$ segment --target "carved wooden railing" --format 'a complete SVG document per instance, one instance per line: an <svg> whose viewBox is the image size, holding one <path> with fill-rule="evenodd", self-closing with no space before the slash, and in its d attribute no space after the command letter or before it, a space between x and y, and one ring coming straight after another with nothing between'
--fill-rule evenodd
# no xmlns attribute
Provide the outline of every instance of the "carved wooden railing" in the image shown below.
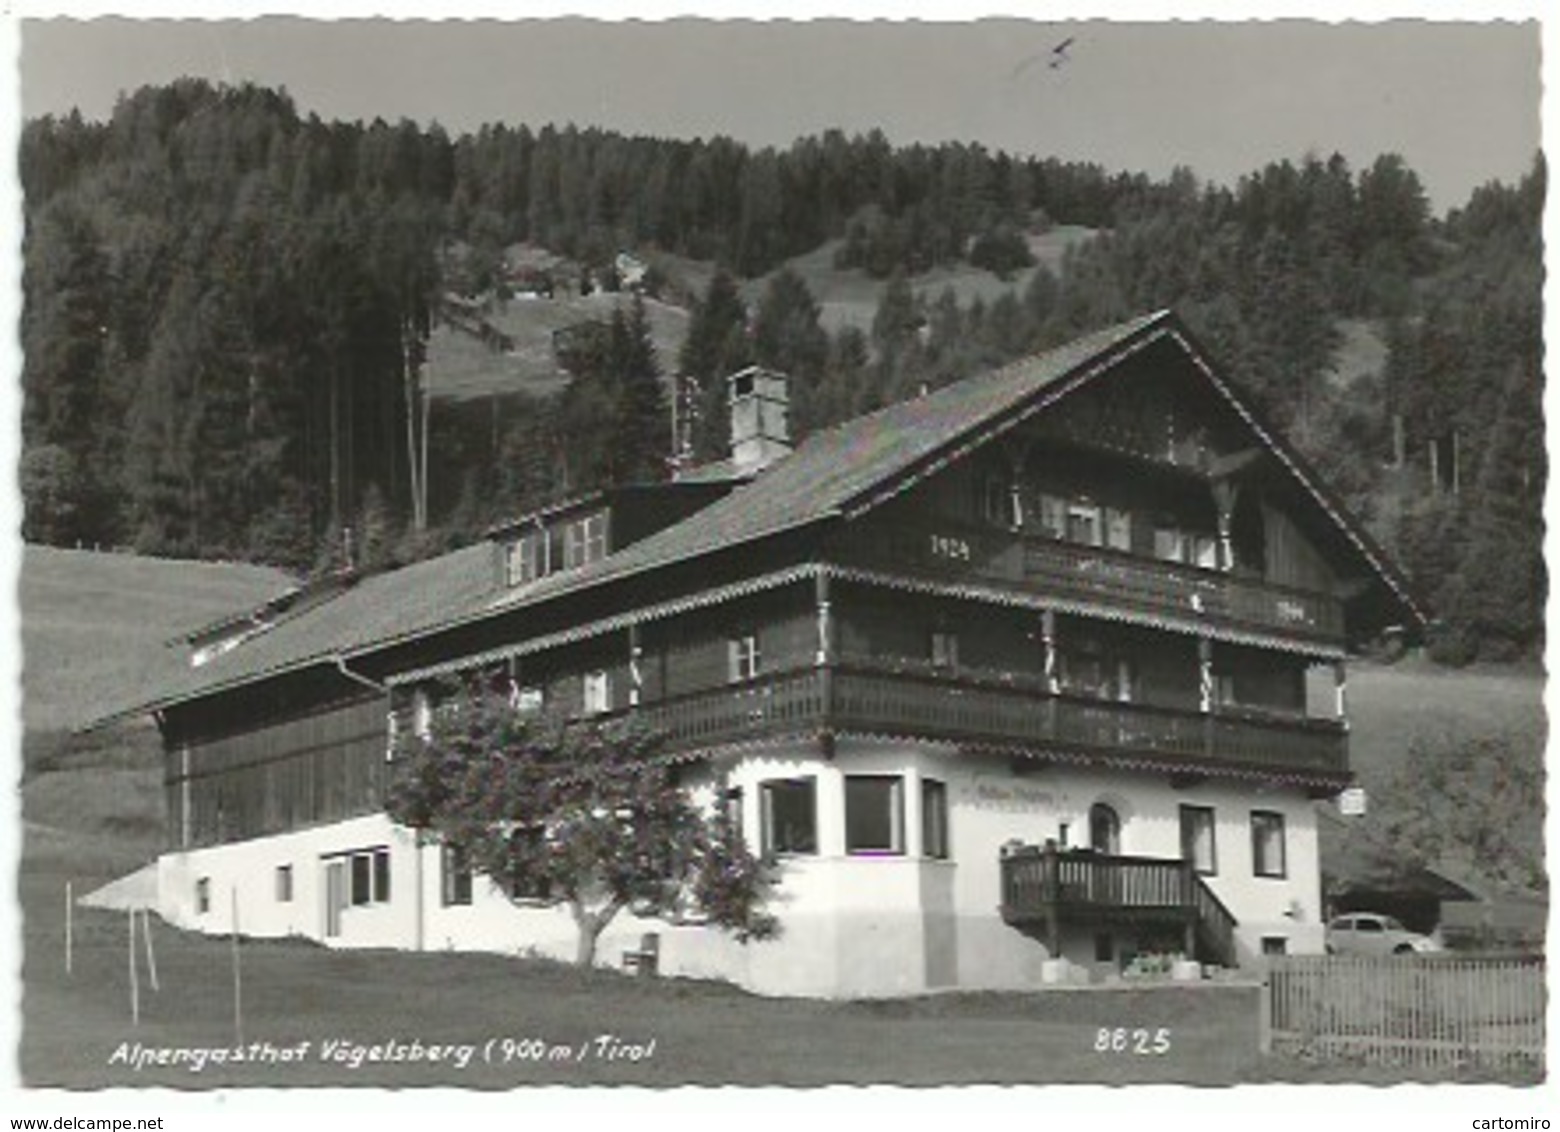
<svg viewBox="0 0 1560 1132"><path fill-rule="evenodd" d="M1054 747L1154 754L1191 768L1212 763L1341 775L1347 771L1347 742L1345 730L1335 722L1282 717L1244 717L1047 694L1033 676L971 678L950 672L893 669L884 665L854 661L762 675L747 681L642 705L639 710L649 726L665 732L674 749L691 749L785 733L816 731L853 731L1002 746Z"/></svg>
<svg viewBox="0 0 1560 1132"><path fill-rule="evenodd" d="M1251 576L1147 557L1120 550L1072 543L1038 534L948 521L937 526L908 524L863 536L847 550L852 559L879 568L986 581L1107 607L1324 642L1342 641L1345 627L1341 601L1331 594L1282 585Z"/></svg>
<svg viewBox="0 0 1560 1132"><path fill-rule="evenodd" d="M1001 859L1002 917L1010 923L1046 922L1054 935L1057 924L1073 921L1102 920L1127 914L1173 921L1196 934L1188 939L1188 953L1196 950L1191 944L1201 941L1204 952L1217 962L1230 966L1236 963L1235 931L1237 920L1188 861L1059 850L1025 847Z"/></svg>
<svg viewBox="0 0 1560 1132"><path fill-rule="evenodd" d="M1024 540L1024 577L1047 592L1087 599L1100 599L1146 612L1162 612L1259 629L1329 639L1342 639L1344 628L1341 603L1331 595L1286 587L1236 575L1167 561L1143 559L1122 552L1030 536Z"/></svg>

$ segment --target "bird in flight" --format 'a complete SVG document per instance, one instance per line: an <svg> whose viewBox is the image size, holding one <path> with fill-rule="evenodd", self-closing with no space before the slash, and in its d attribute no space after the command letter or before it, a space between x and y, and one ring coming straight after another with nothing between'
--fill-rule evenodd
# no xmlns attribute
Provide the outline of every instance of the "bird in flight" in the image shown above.
<svg viewBox="0 0 1560 1132"><path fill-rule="evenodd" d="M1075 42L1075 37L1068 37L1050 49L1048 60L1048 68L1055 70L1072 60L1068 50ZM1036 54L1025 58L1013 70L1010 75L1010 79L1015 79L1047 55Z"/></svg>

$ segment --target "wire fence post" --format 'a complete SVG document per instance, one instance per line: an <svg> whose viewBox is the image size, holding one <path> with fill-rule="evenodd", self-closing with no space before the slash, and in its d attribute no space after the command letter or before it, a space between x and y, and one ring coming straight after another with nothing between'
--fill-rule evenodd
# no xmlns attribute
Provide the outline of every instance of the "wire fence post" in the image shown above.
<svg viewBox="0 0 1560 1132"><path fill-rule="evenodd" d="M141 919L150 986L154 992L160 992L160 985L153 946L150 924L150 910L144 906L141 910Z"/></svg>
<svg viewBox="0 0 1560 1132"><path fill-rule="evenodd" d="M68 879L65 883L65 970L68 977L73 973L73 884Z"/></svg>
<svg viewBox="0 0 1560 1132"><path fill-rule="evenodd" d="M128 963L132 1025L139 1027L139 992L138 971L136 962L135 913L132 906L128 912Z"/></svg>
<svg viewBox="0 0 1560 1132"><path fill-rule="evenodd" d="M243 1043L242 1010L242 988L239 941L239 918L236 885L231 890L231 946L233 981L234 1022L236 1042L240 1047Z"/></svg>

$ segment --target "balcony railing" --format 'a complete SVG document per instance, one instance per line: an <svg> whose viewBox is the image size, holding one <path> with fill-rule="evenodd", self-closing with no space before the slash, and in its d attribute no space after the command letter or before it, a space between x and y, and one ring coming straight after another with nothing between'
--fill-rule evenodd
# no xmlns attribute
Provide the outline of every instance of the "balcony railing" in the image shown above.
<svg viewBox="0 0 1560 1132"><path fill-rule="evenodd" d="M1329 594L1283 586L1251 577L1135 555L1121 550L1075 544L1035 534L1017 534L994 527L976 527L951 522L938 528L907 525L863 536L849 548L853 558L877 566L967 579L974 578L1052 596L1146 614L1323 642L1339 642L1345 634L1341 601Z"/></svg>
<svg viewBox="0 0 1560 1132"><path fill-rule="evenodd" d="M1186 929L1186 953L1196 954L1198 945L1217 962L1233 964L1235 958L1235 918L1188 861L1062 851L1048 845L1045 849L1026 847L1001 859L1002 916L1009 923L1045 923L1053 938L1060 923L1129 920L1171 922Z"/></svg>
<svg viewBox="0 0 1560 1132"><path fill-rule="evenodd" d="M766 675L737 684L644 704L639 710L649 725L666 732L674 749L693 749L799 731L853 731L992 745L1154 755L1194 771L1199 766L1235 765L1338 777L1347 773L1346 733L1338 723L1321 720L1231 716L1132 703L1107 702L1046 693L1034 678L972 679L935 671L896 671L881 665L845 662Z"/></svg>
<svg viewBox="0 0 1560 1132"><path fill-rule="evenodd" d="M1324 639L1341 639L1344 629L1341 603L1331 595L1291 588L1177 563L1137 558L1122 552L1033 537L1024 539L1024 579L1049 592L1087 599L1094 598L1149 612L1168 611L1195 618Z"/></svg>

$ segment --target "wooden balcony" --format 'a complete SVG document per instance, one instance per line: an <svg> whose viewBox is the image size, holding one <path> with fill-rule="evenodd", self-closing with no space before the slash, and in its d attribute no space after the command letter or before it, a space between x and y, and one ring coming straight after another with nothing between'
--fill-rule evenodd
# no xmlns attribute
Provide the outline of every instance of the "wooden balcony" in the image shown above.
<svg viewBox="0 0 1560 1132"><path fill-rule="evenodd" d="M666 732L674 749L694 749L801 731L850 732L914 737L1002 748L1145 755L1191 772L1223 766L1308 774L1319 780L1343 782L1347 775L1347 738L1344 728L1332 721L1234 716L1047 694L1036 677L977 678L927 670L903 671L859 661L762 675L754 680L641 705L639 712L651 726Z"/></svg>
<svg viewBox="0 0 1560 1132"><path fill-rule="evenodd" d="M1232 626L1335 641L1344 638L1344 623L1341 603L1331 595L1279 586L1238 575L1171 562L1143 559L1122 552L1071 544L1051 539L1031 537L1024 539L1023 568L1025 580L1048 592L1083 599L1097 599L1146 612L1167 612Z"/></svg>
<svg viewBox="0 0 1560 1132"><path fill-rule="evenodd" d="M1181 930L1185 954L1230 966L1236 962L1235 918L1187 861L1100 854L1086 851L1059 851L1049 844L1046 848L1026 847L1001 859L1001 914L1006 922L1017 925L1043 925L1055 952L1060 927L1065 924L1098 925L1134 924L1173 927Z"/></svg>
<svg viewBox="0 0 1560 1132"><path fill-rule="evenodd" d="M846 547L846 557L874 568L1010 586L1057 599L1156 617L1334 645L1343 642L1345 629L1342 604L1334 595L1271 584L1258 578L1139 556L1119 550L1070 543L1036 534L950 523L937 529L906 525L865 534Z"/></svg>

